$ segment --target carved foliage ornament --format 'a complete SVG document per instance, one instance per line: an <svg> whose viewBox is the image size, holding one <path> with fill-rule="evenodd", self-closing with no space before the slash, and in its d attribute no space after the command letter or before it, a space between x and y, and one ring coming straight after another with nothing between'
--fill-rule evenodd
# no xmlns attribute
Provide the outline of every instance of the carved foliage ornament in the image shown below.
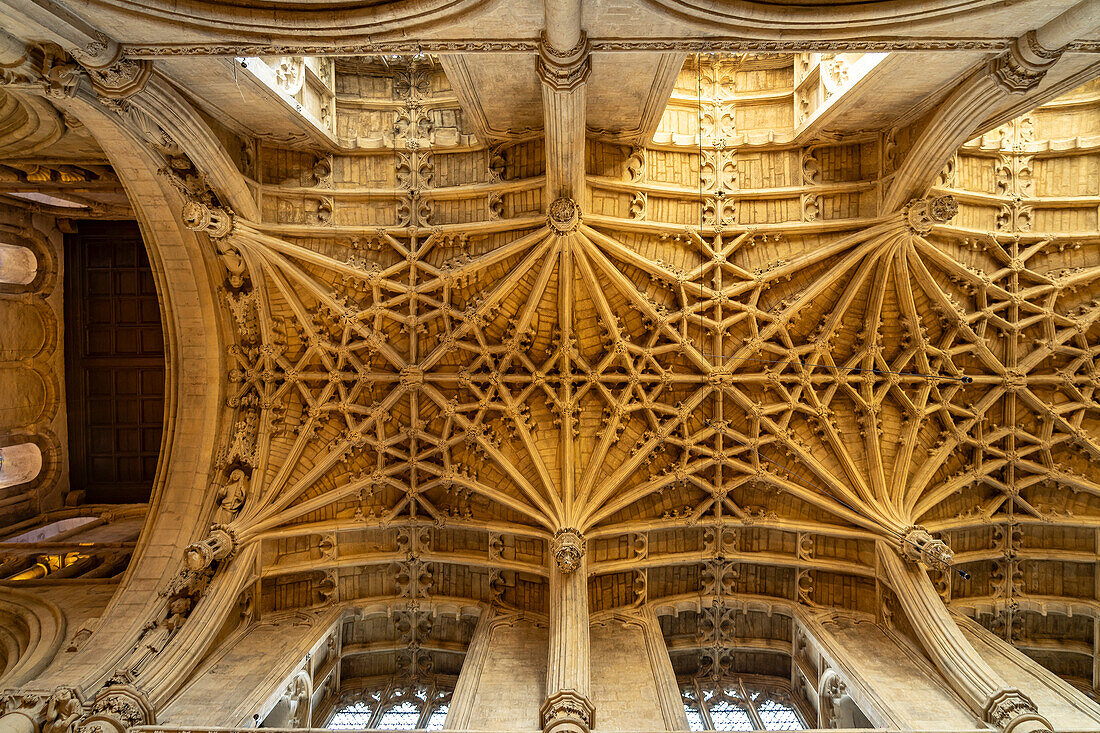
<svg viewBox="0 0 1100 733"><path fill-rule="evenodd" d="M579 731L583 733L587 733L593 727L595 708L591 701L578 691L570 689L563 689L548 697L540 709L540 722L544 731L559 730Z"/></svg>
<svg viewBox="0 0 1100 733"><path fill-rule="evenodd" d="M47 702L40 694L26 693L16 690L5 690L0 695L0 715L22 714L36 722Z"/></svg>
<svg viewBox="0 0 1100 733"><path fill-rule="evenodd" d="M580 208L572 198L560 197L552 202L548 209L548 220L551 226L560 234L565 234L575 230L580 221Z"/></svg>
<svg viewBox="0 0 1100 733"><path fill-rule="evenodd" d="M1034 702L1027 696L1015 688L1002 688L991 694L986 702L983 712L983 720L1004 730L1009 733L1022 723L1027 722L1035 722L1046 725L1046 730L1052 730L1049 723L1040 715Z"/></svg>
<svg viewBox="0 0 1100 733"><path fill-rule="evenodd" d="M569 528L562 528L556 532L551 542L551 550L560 571L567 574L574 572L579 566L586 549L586 541L577 529Z"/></svg>
<svg viewBox="0 0 1100 733"><path fill-rule="evenodd" d="M155 724L155 716L151 706L143 694L130 684L111 684L97 693L91 707L91 712L81 723L77 729L78 733L86 733L124 731L134 726Z"/></svg>

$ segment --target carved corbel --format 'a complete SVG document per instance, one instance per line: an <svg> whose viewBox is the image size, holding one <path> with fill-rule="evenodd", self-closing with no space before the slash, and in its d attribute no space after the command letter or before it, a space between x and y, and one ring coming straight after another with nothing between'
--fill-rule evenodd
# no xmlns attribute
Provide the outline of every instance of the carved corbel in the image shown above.
<svg viewBox="0 0 1100 733"><path fill-rule="evenodd" d="M1021 38L1016 39L1008 50L990 62L990 72L999 85L1009 94L1023 94L1033 89L1040 84L1049 68L1061 57L1063 49L1047 49L1038 42L1035 31L1030 31Z"/></svg>
<svg viewBox="0 0 1100 733"><path fill-rule="evenodd" d="M214 562L223 560L231 556L236 548L235 538L231 530L223 525L214 525L209 534L204 540L191 544L186 548L184 556L187 567L191 570L196 572L211 566Z"/></svg>
<svg viewBox="0 0 1100 733"><path fill-rule="evenodd" d="M190 230L203 232L215 239L220 239L230 234L234 225L233 215L228 211L220 207L210 206L196 200L190 200L184 204L181 213L181 217L184 224Z"/></svg>
<svg viewBox="0 0 1100 733"><path fill-rule="evenodd" d="M958 211L958 205L956 199L950 195L945 195L912 200L906 206L904 211L907 223L911 231L917 234L927 234L937 224L944 224L955 216Z"/></svg>
<svg viewBox="0 0 1100 733"><path fill-rule="evenodd" d="M75 733L125 733L129 728L140 725L151 725L155 723L155 714L146 696L131 684L111 684L101 690L96 695L92 703L90 713L80 723Z"/></svg>
<svg viewBox="0 0 1100 733"><path fill-rule="evenodd" d="M945 542L932 536L922 525L912 525L900 541L899 550L902 557L911 563L920 563L931 568L948 571L954 554Z"/></svg>
<svg viewBox="0 0 1100 733"><path fill-rule="evenodd" d="M544 732L567 733L589 733L594 724L595 709L593 703L584 695L573 689L563 689L548 697L540 709L540 724Z"/></svg>
<svg viewBox="0 0 1100 733"><path fill-rule="evenodd" d="M560 571L566 574L572 573L578 568L586 550L586 540L580 532L573 528L562 528L556 532L551 542L551 552Z"/></svg>
<svg viewBox="0 0 1100 733"><path fill-rule="evenodd" d="M548 222L558 234L566 234L575 230L579 224L581 219L580 209L577 203L572 198L560 197L552 202L548 209Z"/></svg>
<svg viewBox="0 0 1100 733"><path fill-rule="evenodd" d="M537 72L543 83L557 91L569 91L586 82L591 68L590 59L590 45L586 33L582 31L580 41L571 49L563 51L551 47L547 40L544 32L540 40Z"/></svg>
<svg viewBox="0 0 1100 733"><path fill-rule="evenodd" d="M33 55L36 59L37 73L38 80L44 89L46 96L54 98L68 98L74 96L80 81L80 74L81 68L59 47L53 44L47 43L38 45Z"/></svg>

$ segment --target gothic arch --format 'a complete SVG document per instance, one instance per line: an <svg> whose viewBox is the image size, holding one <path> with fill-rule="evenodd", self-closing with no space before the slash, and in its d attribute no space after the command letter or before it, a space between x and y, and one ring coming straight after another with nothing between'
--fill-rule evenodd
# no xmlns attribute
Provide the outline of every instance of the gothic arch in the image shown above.
<svg viewBox="0 0 1100 733"><path fill-rule="evenodd" d="M8 587L0 598L0 687L16 687L36 677L54 658L65 636L66 622L63 612L50 601L30 593Z"/></svg>
<svg viewBox="0 0 1100 733"><path fill-rule="evenodd" d="M704 22L713 27L737 28L738 35L757 36L772 36L779 30L787 37L858 37L872 30L880 32L890 29L916 33L916 28L963 15L971 16L1004 4L993 0L933 0L927 3L916 0L872 0L868 2L843 1L829 4L823 0L649 0L653 4L678 15ZM830 5L830 14L823 14L820 7L825 4Z"/></svg>
<svg viewBox="0 0 1100 733"><path fill-rule="evenodd" d="M302 37L339 39L375 37L448 22L482 4L477 0L386 0L368 3L356 3L339 0L333 2L315 3L280 0L270 3L242 0L220 3L209 0L192 0L170 6L150 0L107 0L106 4L124 9L144 19L201 29L205 33L216 32L256 43L258 47L266 47L265 55L279 54L278 41L299 43Z"/></svg>
<svg viewBox="0 0 1100 733"><path fill-rule="evenodd" d="M182 201L157 172L161 164L139 137L94 101L77 96L64 104L69 112L96 131L97 140L120 177L132 205L147 248L161 304L166 350L165 429L149 512L132 561L116 593L104 611L98 637L107 645L125 652L139 632L146 616L140 612L151 589L173 577L178 568L182 549L208 521L206 516L194 508L208 489L206 469L213 454L224 403L220 386L222 365L221 320L215 308L216 286L208 271L206 243L178 223L177 214ZM65 666L63 683L95 687L110 671L115 659L81 651Z"/></svg>
<svg viewBox="0 0 1100 733"><path fill-rule="evenodd" d="M34 258L34 276L29 280L21 282L10 282L2 276L7 250L0 251L0 294L45 293L52 289L56 280L57 270L55 259L43 233L34 226L32 217L27 216L26 226L18 226L5 222L0 222L0 247L13 248L12 254L20 259L24 257L23 252L29 252Z"/></svg>

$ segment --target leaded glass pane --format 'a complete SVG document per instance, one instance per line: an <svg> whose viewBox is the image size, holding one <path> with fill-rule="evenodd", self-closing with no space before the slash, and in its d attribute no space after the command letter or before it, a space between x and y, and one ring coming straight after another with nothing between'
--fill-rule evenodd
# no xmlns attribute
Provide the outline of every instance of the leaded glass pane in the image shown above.
<svg viewBox="0 0 1100 733"><path fill-rule="evenodd" d="M411 701L405 701L385 712L381 717L377 727L386 730L411 730L415 729L420 716L420 707Z"/></svg>
<svg viewBox="0 0 1100 733"><path fill-rule="evenodd" d="M449 707L446 702L435 709L431 714L428 719L426 727L427 730L442 730L443 728Z"/></svg>
<svg viewBox="0 0 1100 733"><path fill-rule="evenodd" d="M685 711L689 726L689 730L694 731L702 731L706 729L706 724L699 709L693 705L685 704Z"/></svg>
<svg viewBox="0 0 1100 733"><path fill-rule="evenodd" d="M765 730L774 731L804 730L805 728L794 709L790 706L770 698L757 705L757 711L765 727Z"/></svg>
<svg viewBox="0 0 1100 733"><path fill-rule="evenodd" d="M723 700L709 707L710 716L716 730L723 731L753 731L754 727L751 719L746 709Z"/></svg>
<svg viewBox="0 0 1100 733"><path fill-rule="evenodd" d="M332 717L327 727L334 730L347 730L368 728L372 711L364 702L355 702L340 709Z"/></svg>

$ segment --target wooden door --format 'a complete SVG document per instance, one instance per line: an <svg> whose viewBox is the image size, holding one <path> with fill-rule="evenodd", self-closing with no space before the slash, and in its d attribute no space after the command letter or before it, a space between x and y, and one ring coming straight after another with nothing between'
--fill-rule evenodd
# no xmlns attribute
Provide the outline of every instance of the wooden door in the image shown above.
<svg viewBox="0 0 1100 733"><path fill-rule="evenodd" d="M65 236L65 349L71 485L74 490L85 489L87 503L145 502L149 499L159 457L164 414L165 361L160 308L146 250L135 222L80 222L77 233Z"/></svg>

